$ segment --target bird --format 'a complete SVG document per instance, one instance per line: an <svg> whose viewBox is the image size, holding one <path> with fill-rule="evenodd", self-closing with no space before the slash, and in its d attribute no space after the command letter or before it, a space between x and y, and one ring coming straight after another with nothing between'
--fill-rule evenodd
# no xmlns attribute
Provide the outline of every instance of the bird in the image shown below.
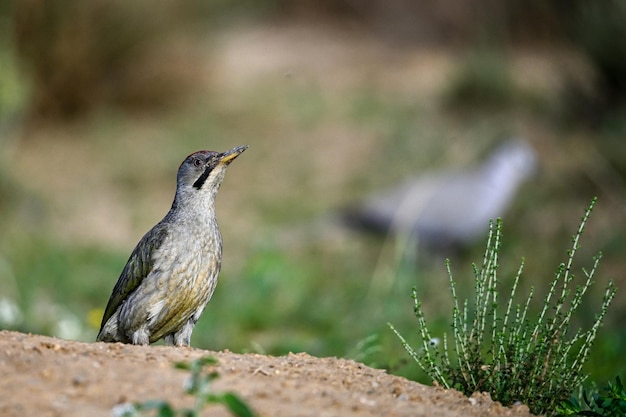
<svg viewBox="0 0 626 417"><path fill-rule="evenodd" d="M524 139L512 138L499 145L481 165L470 169L411 177L389 190L374 194L361 203L345 210L341 215L343 223L352 228L386 234L399 235L416 240L417 245L440 251L464 248L488 231L489 221L503 216L513 199L520 185L535 172L537 163L535 151Z"/></svg>
<svg viewBox="0 0 626 417"><path fill-rule="evenodd" d="M222 153L204 150L193 153L184 160L178 169L175 196L171 207L166 216L142 237L132 252L113 289L105 310L96 340L104 342L119 342L140 345L147 345L161 339L169 344L177 346L189 346L193 329L215 289L222 259L222 237L218 227L215 209L215 200L229 164L249 147L245 144Z"/></svg>

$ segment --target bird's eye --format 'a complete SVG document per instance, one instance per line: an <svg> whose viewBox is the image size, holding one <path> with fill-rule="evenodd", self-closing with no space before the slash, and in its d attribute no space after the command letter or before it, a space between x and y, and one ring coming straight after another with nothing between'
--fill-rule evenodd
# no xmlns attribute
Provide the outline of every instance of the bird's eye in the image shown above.
<svg viewBox="0 0 626 417"><path fill-rule="evenodd" d="M193 166L199 167L202 163L202 161L198 159L195 159L193 163L195 165Z"/></svg>

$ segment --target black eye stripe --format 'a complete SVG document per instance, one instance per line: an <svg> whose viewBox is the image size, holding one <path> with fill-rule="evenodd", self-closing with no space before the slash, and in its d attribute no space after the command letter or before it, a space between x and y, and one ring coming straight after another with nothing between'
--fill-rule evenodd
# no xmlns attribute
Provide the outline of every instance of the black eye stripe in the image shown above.
<svg viewBox="0 0 626 417"><path fill-rule="evenodd" d="M203 185L206 181L209 175L213 168L213 167L214 166L210 165L205 168L205 169L200 177L194 182L193 187L197 189L201 189Z"/></svg>

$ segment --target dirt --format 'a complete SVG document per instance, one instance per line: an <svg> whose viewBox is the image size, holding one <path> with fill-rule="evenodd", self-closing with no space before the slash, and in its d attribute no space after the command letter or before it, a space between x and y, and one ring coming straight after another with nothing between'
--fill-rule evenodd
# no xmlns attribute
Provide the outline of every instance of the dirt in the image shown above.
<svg viewBox="0 0 626 417"><path fill-rule="evenodd" d="M113 407L119 404L157 399L166 400L178 408L191 406L190 397L182 390L190 372L176 369L173 364L179 361L190 361L210 354L219 361L214 367L219 376L212 386L215 392L235 392L261 416L444 416L531 416L525 405L508 408L491 400L488 394L474 394L470 399L456 391L422 385L349 360L334 358L318 358L302 353L277 357L255 354L238 354L227 351L214 352L191 348L77 342L42 336L0 330L0 416L65 416L111 416ZM222 405L212 405L204 410L203 416L229 416L228 411Z"/></svg>

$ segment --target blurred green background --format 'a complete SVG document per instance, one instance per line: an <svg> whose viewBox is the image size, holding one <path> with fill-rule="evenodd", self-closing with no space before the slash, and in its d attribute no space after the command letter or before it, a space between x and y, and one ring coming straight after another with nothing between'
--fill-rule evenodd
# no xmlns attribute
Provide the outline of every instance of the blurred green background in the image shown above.
<svg viewBox="0 0 626 417"><path fill-rule="evenodd" d="M140 1L21 0L0 3L0 327L92 342L111 290L135 243L168 211L174 192L176 167L186 155L199 149L225 150L244 143L251 147L230 169L216 204L225 246L221 281L194 333L191 345L208 349L281 354L291 351L353 358L425 382L385 323L390 322L411 341L417 341L416 321L412 314L411 287L416 286L437 337L449 330L451 302L443 256L423 254L417 262L405 258L397 241L346 231L330 220L336 211L416 173L474 166L502 139L512 134L526 138L538 153L540 172L523 186L505 217L501 269L505 289L523 257L527 260L519 295L535 286L538 307L592 196L599 196L574 267L579 279L598 251L605 253L596 281L575 319L577 325L589 327L610 277L620 289L593 349L587 371L601 384L626 370L626 291L626 232L626 0L546 2L536 0L422 1L299 0L150 2ZM460 294L471 294L472 262L481 263L484 239L451 259Z"/></svg>

